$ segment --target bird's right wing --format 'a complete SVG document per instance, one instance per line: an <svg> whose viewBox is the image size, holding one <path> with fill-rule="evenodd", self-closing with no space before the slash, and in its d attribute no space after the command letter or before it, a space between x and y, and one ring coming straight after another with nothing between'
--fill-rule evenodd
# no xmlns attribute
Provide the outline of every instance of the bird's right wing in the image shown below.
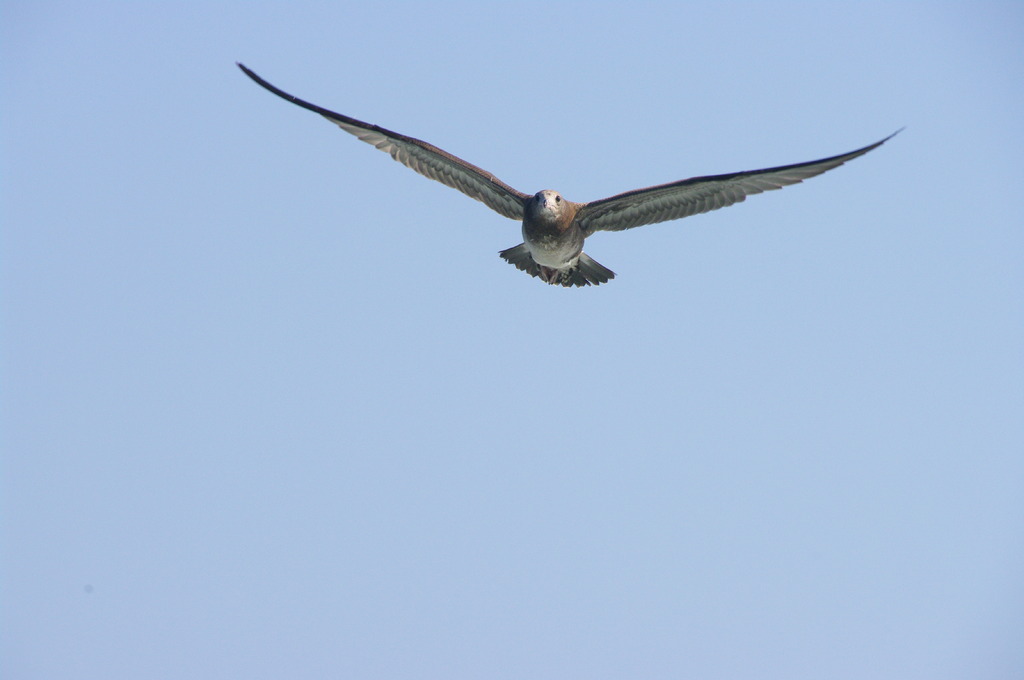
<svg viewBox="0 0 1024 680"><path fill-rule="evenodd" d="M428 143L323 108L293 96L272 85L242 64L238 63L239 68L256 83L283 99L321 115L347 132L389 154L394 159L424 176L458 190L466 195L483 203L503 216L518 220L523 218L524 204L529 196L512 188L488 172Z"/></svg>

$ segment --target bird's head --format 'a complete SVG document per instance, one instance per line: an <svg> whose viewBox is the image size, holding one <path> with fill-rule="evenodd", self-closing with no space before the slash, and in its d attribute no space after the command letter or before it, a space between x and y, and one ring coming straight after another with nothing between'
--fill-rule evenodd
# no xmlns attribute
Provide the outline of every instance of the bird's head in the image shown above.
<svg viewBox="0 0 1024 680"><path fill-rule="evenodd" d="M556 190L543 190L534 195L528 202L526 209L529 216L535 219L547 222L558 222L563 220L565 214L571 211L571 203L563 198Z"/></svg>

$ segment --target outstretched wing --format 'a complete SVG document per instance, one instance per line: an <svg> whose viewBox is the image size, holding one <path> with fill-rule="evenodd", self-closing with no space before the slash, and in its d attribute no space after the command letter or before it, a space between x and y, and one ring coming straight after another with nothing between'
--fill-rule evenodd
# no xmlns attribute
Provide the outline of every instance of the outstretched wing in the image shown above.
<svg viewBox="0 0 1024 680"><path fill-rule="evenodd" d="M503 216L514 219L522 219L525 201L529 196L512 188L488 172L428 143L322 108L291 95L270 84L244 65L238 62L239 68L256 83L283 99L321 115L337 125L343 130L389 154L396 160L424 176L456 189L468 196L480 201Z"/></svg>
<svg viewBox="0 0 1024 680"><path fill-rule="evenodd" d="M848 153L810 162L729 174L693 178L632 191L585 204L579 210L576 220L587 233L603 230L616 231L685 217L725 207L744 200L748 196L794 184L837 167L878 147L900 131L878 142Z"/></svg>

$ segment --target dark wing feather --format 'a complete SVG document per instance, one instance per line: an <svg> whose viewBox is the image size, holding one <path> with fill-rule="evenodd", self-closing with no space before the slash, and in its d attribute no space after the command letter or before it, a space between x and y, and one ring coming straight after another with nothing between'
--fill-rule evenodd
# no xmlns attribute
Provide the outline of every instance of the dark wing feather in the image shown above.
<svg viewBox="0 0 1024 680"><path fill-rule="evenodd" d="M239 68L256 83L283 99L321 115L347 132L389 154L394 159L422 175L456 189L468 196L480 201L500 214L513 219L522 219L524 202L529 196L512 188L488 172L428 143L323 108L293 96L272 85L242 64L238 63Z"/></svg>
<svg viewBox="0 0 1024 680"><path fill-rule="evenodd" d="M685 217L725 207L744 200L748 196L794 184L837 167L876 148L900 131L884 139L852 152L806 163L714 176L698 177L632 191L585 204L578 212L576 220L587 233L601 230L616 231Z"/></svg>

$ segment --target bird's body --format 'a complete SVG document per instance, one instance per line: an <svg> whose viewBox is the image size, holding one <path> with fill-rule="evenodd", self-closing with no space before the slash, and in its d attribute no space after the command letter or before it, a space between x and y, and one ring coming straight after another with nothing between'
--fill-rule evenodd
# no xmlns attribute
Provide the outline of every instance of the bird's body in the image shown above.
<svg viewBox="0 0 1024 680"><path fill-rule="evenodd" d="M271 85L242 64L238 64L244 73L267 90L295 104L319 114L361 140L373 145L422 175L456 189L488 206L503 216L522 221L523 243L498 254L517 268L554 285L571 286L597 285L614 278L615 274L582 252L585 238L596 231L617 231L707 212L745 200L746 196L787 186L830 170L879 146L894 135L852 152L806 163L721 175L694 178L627 192L589 203L573 203L550 189L531 195L515 190L491 174L426 142L342 115L297 98Z"/></svg>
<svg viewBox="0 0 1024 680"><path fill-rule="evenodd" d="M524 243L532 259L540 268L540 279L550 283L557 283L562 270L577 266L585 238L574 219L579 207L563 199L558 193L551 190L545 190L528 199L525 205L522 232Z"/></svg>

